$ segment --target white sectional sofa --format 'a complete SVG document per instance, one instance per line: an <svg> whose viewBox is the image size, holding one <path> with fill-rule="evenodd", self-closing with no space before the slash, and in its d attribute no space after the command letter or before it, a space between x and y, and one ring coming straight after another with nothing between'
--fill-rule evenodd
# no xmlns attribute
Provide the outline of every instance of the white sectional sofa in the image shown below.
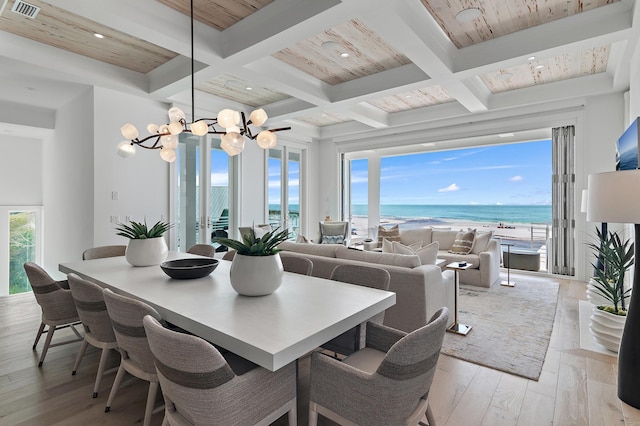
<svg viewBox="0 0 640 426"><path fill-rule="evenodd" d="M460 283L484 287L490 287L500 280L501 251L499 242L493 238L490 231L477 231L469 254L458 254L449 252L458 234L458 230L447 230L429 227L412 229L399 229L400 242L404 245L408 246L417 242L422 242L423 247L434 242L438 242L438 252L437 257L446 261L445 265L454 262L466 262L472 264L471 268L459 271Z"/></svg>
<svg viewBox="0 0 640 426"><path fill-rule="evenodd" d="M410 332L425 325L433 314L443 306L447 306L450 312L454 312L454 296L455 290L452 271L443 272L437 265L422 265L417 255L407 255L358 250L349 248L339 244L326 244L296 243L288 241L280 244L281 256L299 256L309 258L313 263L312 275L328 279L336 266L342 264L360 264L366 266L374 266L386 269L391 274L390 291L396 292L396 304L385 311L384 324L406 332Z"/></svg>

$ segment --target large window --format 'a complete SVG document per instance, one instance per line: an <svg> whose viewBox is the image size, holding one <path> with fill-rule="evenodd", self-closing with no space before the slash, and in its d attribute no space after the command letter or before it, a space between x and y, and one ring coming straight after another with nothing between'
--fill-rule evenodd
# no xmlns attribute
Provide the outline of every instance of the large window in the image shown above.
<svg viewBox="0 0 640 426"><path fill-rule="evenodd" d="M350 161L349 182L349 193L350 221L352 229L352 233L356 236L368 236L368 169L369 161L366 159L355 159Z"/></svg>
<svg viewBox="0 0 640 426"><path fill-rule="evenodd" d="M6 259L4 263L0 264L0 296L32 291L22 265L26 262L41 262L42 239L41 214L41 207L0 206L0 223L4 223L4 226L0 226L0 258Z"/></svg>
<svg viewBox="0 0 640 426"><path fill-rule="evenodd" d="M457 229L471 227L481 230L493 230L495 237L523 249L541 251L542 266L545 270L552 215L552 148L551 139L532 142L487 146L455 150L382 157L380 161L379 200L379 223L383 225L400 224L402 228L429 226ZM369 214L365 200L374 183L367 179L367 159L350 161L350 188L352 223L358 234L366 235L366 230L359 223L368 223L364 218Z"/></svg>

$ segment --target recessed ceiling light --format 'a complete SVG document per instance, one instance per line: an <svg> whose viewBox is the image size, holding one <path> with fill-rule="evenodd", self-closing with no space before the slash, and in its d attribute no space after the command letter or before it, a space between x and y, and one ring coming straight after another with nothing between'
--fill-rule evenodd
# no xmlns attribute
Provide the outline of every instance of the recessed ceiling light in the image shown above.
<svg viewBox="0 0 640 426"><path fill-rule="evenodd" d="M412 95L410 94L408 94L404 96L406 99L407 97L407 99L412 97Z"/></svg>
<svg viewBox="0 0 640 426"><path fill-rule="evenodd" d="M535 56L531 56L527 58L528 61L532 61L536 59L536 58Z"/></svg>
<svg viewBox="0 0 640 426"><path fill-rule="evenodd" d="M543 65L538 65L534 67L536 68L534 69L539 69L537 70L542 69L546 67Z"/></svg>
<svg viewBox="0 0 640 426"><path fill-rule="evenodd" d="M321 47L326 50L333 50L338 48L339 46L339 44L333 41L326 41L321 44Z"/></svg>
<svg viewBox="0 0 640 426"><path fill-rule="evenodd" d="M503 134L499 134L498 137L503 138L511 137L514 136L514 133L501 133Z"/></svg>
<svg viewBox="0 0 640 426"><path fill-rule="evenodd" d="M253 90L253 88L248 86L245 88L245 89L249 91Z"/></svg>
<svg viewBox="0 0 640 426"><path fill-rule="evenodd" d="M480 9L474 7L470 7L462 10L456 14L455 19L460 23L468 23L482 16L482 13Z"/></svg>
<svg viewBox="0 0 640 426"><path fill-rule="evenodd" d="M94 35L96 38L103 39L104 37L105 36L99 33L94 33Z"/></svg>
<svg viewBox="0 0 640 426"><path fill-rule="evenodd" d="M508 80L513 77L513 74L508 72L504 72L497 75L496 78L499 81L504 81Z"/></svg>
<svg viewBox="0 0 640 426"><path fill-rule="evenodd" d="M350 56L349 53L345 52L341 52L343 53L340 53L340 55L342 58L346 58Z"/></svg>

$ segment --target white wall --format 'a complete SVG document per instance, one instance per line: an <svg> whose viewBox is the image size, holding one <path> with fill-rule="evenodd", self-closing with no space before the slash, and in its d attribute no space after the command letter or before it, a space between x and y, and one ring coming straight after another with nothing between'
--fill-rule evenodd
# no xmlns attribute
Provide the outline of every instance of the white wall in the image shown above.
<svg viewBox="0 0 640 426"><path fill-rule="evenodd" d="M44 253L43 266L52 276L62 276L57 271L59 263L80 259L81 251L93 244L93 108L93 90L89 90L59 109L56 113L55 133L52 139L43 141L43 193Z"/></svg>
<svg viewBox="0 0 640 426"><path fill-rule="evenodd" d="M128 215L132 220L141 221L146 219L148 224L152 224L161 219L170 220L169 215L169 164L161 159L158 150L147 150L139 148L133 157L123 159L117 155L117 146L123 139L119 129L126 123L132 123L138 128L141 138L147 135L146 127L148 123L164 124L168 122L167 111L169 105L102 88L94 88L95 96L93 142L92 170L93 189L92 200L94 205L93 216L92 245L127 244L127 239L115 235L114 225L110 220L111 216L118 216L123 224ZM117 200L112 199L112 192L118 192Z"/></svg>
<svg viewBox="0 0 640 426"><path fill-rule="evenodd" d="M42 205L43 199L42 140L36 139L0 135L0 150L2 154L0 161L0 205Z"/></svg>

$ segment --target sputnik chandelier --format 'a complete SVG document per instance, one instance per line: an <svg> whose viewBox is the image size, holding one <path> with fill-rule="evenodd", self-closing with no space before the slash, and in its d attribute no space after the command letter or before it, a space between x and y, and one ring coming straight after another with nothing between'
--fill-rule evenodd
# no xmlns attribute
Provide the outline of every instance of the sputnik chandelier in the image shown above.
<svg viewBox="0 0 640 426"><path fill-rule="evenodd" d="M292 129L288 127L262 130L255 135L249 126L261 127L269 117L262 108L252 111L247 122L244 113L228 109L221 110L215 119L207 118L187 123L184 112L179 108L173 107L168 111L169 123L159 126L155 124L149 124L147 128L149 136L139 139L139 133L136 127L130 123L125 124L121 129L121 133L128 140L121 142L118 146L118 153L122 158L127 158L135 154L137 147L148 149L160 149L160 157L167 162L173 162L176 158L175 150L178 145L178 138L180 133L187 132L197 136L202 136L206 134L221 134L221 148L231 156L236 155L243 151L245 144L245 137L251 140L255 140L260 148L267 149L275 147L278 140L275 132ZM218 131L214 125L222 127L225 131Z"/></svg>
<svg viewBox="0 0 640 426"><path fill-rule="evenodd" d="M195 120L194 55L194 23L193 0L190 3L191 27L191 118L195 121L187 123L185 114L180 108L174 107L168 109L169 123L164 125L148 124L147 129L150 135L140 139L138 130L133 124L127 123L120 130L125 140L118 145L118 154L125 159L135 154L137 147L153 150L160 149L160 157L167 162L172 162L176 160L176 149L178 145L179 134L185 132L198 136L203 136L207 134L221 134L221 148L231 156L236 155L243 151L245 144L245 137L251 140L255 140L262 149L275 148L277 141L275 132L292 129L288 127L272 129L265 129L254 135L249 126L262 127L268 118L266 112L262 108L251 111L248 122L244 113L229 109L224 109L220 111L215 119L209 118ZM224 131L217 130L215 125L225 129Z"/></svg>

